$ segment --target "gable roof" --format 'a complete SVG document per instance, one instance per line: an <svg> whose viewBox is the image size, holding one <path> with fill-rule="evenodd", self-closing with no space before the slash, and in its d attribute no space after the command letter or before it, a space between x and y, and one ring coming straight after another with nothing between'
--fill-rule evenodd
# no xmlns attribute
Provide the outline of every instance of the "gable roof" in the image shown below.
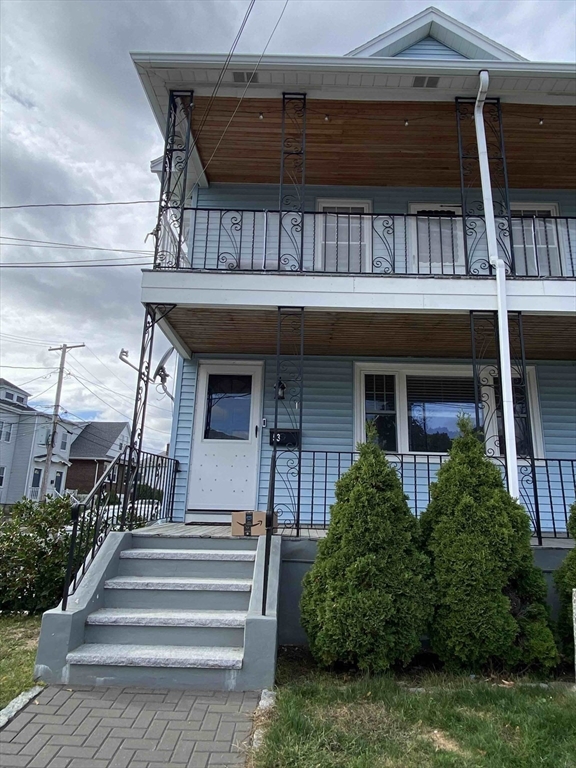
<svg viewBox="0 0 576 768"><path fill-rule="evenodd" d="M427 38L431 38L462 57L467 59L509 61L527 61L524 57L485 36L434 7L430 7L346 54L351 57L374 57L381 58L396 57Z"/></svg>
<svg viewBox="0 0 576 768"><path fill-rule="evenodd" d="M129 427L129 422L90 422L84 428L77 438L72 443L69 454L71 459L87 459L102 458L106 456L124 429Z"/></svg>
<svg viewBox="0 0 576 768"><path fill-rule="evenodd" d="M29 393L11 382L3 378L0 378L0 385L1 387L5 387L16 390L17 391L29 397Z"/></svg>

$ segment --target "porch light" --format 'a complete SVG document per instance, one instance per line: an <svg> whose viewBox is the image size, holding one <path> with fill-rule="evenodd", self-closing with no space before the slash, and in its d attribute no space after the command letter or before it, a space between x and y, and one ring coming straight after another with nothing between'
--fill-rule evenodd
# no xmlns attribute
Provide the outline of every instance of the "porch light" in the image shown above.
<svg viewBox="0 0 576 768"><path fill-rule="evenodd" d="M539 120L539 124L541 127L544 123L544 122L543 118L540 118Z"/></svg>
<svg viewBox="0 0 576 768"><path fill-rule="evenodd" d="M408 127L409 126L409 122L408 119L405 119L404 124L405 127Z"/></svg>
<svg viewBox="0 0 576 768"><path fill-rule="evenodd" d="M258 116L259 119L262 120L264 119L264 115L261 111Z"/></svg>
<svg viewBox="0 0 576 768"><path fill-rule="evenodd" d="M330 119L328 114L327 113L324 117L324 121L327 122L329 122Z"/></svg>
<svg viewBox="0 0 576 768"><path fill-rule="evenodd" d="M285 394L286 386L280 378L275 388L276 399L280 400L284 400L285 398Z"/></svg>

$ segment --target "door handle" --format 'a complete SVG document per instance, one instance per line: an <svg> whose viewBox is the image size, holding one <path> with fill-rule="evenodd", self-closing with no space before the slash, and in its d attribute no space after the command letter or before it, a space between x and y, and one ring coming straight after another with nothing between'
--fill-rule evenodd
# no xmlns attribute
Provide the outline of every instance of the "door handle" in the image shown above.
<svg viewBox="0 0 576 768"><path fill-rule="evenodd" d="M255 430L255 435L256 439L258 437L258 433L259 429L258 430L258 426L256 423Z"/></svg>

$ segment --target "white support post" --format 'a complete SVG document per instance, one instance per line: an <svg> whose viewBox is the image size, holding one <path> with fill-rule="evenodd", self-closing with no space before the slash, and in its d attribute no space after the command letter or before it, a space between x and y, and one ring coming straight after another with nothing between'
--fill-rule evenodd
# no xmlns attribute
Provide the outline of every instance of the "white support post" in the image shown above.
<svg viewBox="0 0 576 768"><path fill-rule="evenodd" d="M482 70L479 74L480 83L474 111L474 115L485 220L489 260L496 272L498 331L500 354L500 380L502 396L502 408L505 436L505 453L509 493L514 498L519 498L519 487L514 412L509 336L505 265L503 260L499 257L493 203L489 161L484 123L483 108L489 84L489 73Z"/></svg>

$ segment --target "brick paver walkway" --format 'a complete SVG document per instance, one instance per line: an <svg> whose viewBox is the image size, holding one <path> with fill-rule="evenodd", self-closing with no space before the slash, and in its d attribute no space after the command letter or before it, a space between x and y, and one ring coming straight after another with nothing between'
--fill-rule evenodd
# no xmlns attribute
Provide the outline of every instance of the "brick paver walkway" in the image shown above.
<svg viewBox="0 0 576 768"><path fill-rule="evenodd" d="M258 693L195 692L167 690L153 691L136 688L75 688L49 686L0 731L0 765L4 768L164 768L211 768L217 766L244 766L245 748L251 729L251 716L259 700Z"/></svg>

